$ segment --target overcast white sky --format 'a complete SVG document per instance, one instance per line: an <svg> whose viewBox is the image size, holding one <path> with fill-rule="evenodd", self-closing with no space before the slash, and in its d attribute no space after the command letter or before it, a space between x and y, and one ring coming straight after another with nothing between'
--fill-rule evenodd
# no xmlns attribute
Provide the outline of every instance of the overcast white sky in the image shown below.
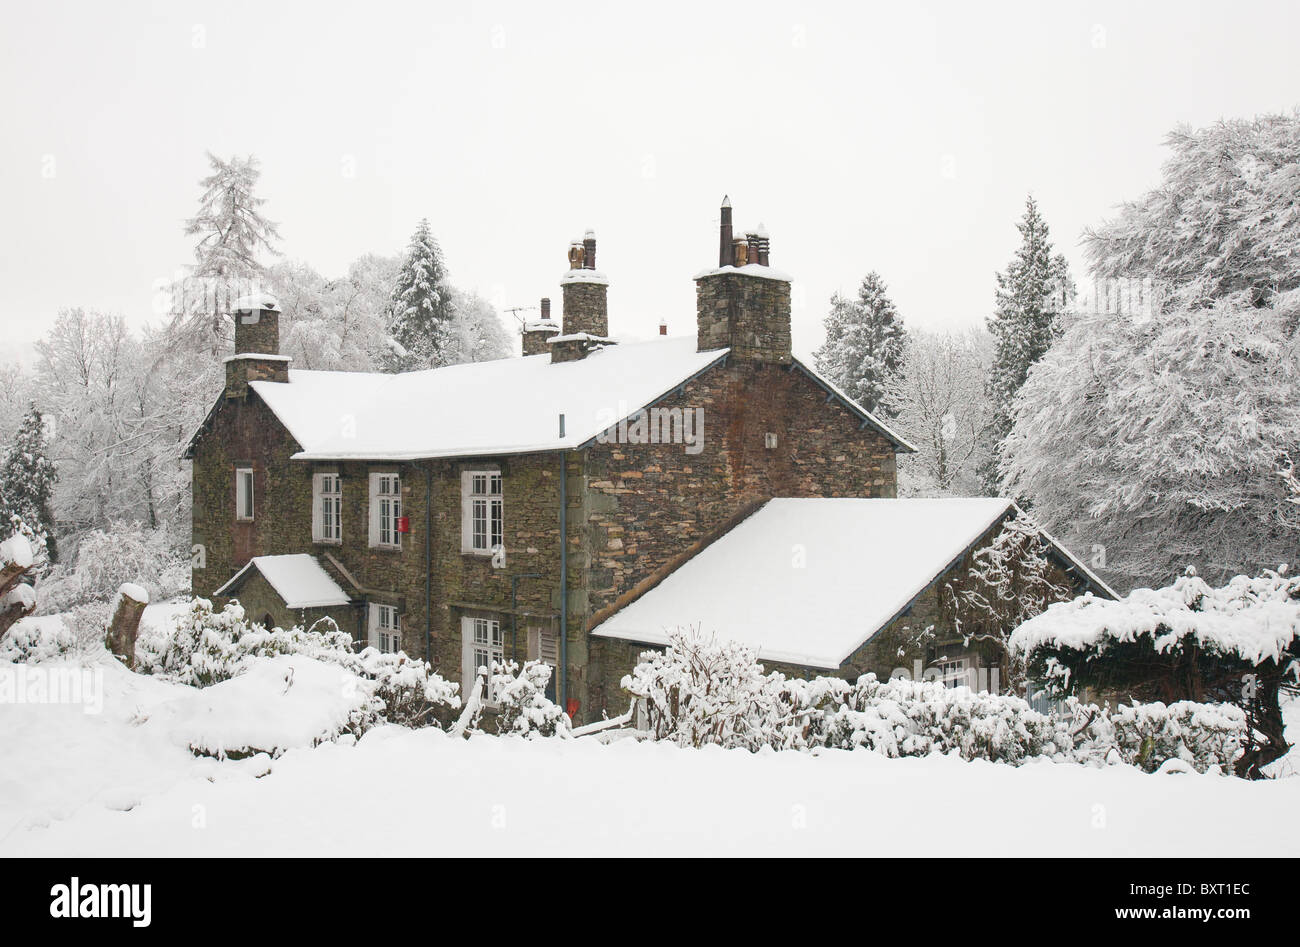
<svg viewBox="0 0 1300 947"><path fill-rule="evenodd" d="M267 215L281 224L284 252L336 276L359 254L401 250L420 216L429 216L457 285L480 290L502 308L555 298L569 240L591 226L599 237L598 265L610 275L611 331L648 336L665 317L673 333L694 331L694 272L716 263L716 207L730 193L740 226L764 222L772 235L772 264L794 276L796 351L814 348L828 297L879 269L908 324L933 329L981 321L991 306L994 276L1013 252L1026 191L1035 193L1058 244L1082 277L1079 232L1157 181L1164 133L1174 125L1292 109L1300 100L1300 4L1290 3L829 3L358 3L41 3L9 8L0 42L0 317L12 357L22 357L61 307L79 305L121 312L137 324L152 318L152 286L192 260L182 223L195 209L207 151L259 155Z"/></svg>

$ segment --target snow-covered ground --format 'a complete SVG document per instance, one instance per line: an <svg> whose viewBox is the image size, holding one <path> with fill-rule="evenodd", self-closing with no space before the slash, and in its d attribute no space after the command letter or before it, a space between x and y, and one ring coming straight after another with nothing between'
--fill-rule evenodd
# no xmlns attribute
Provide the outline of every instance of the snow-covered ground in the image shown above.
<svg viewBox="0 0 1300 947"><path fill-rule="evenodd" d="M94 666L103 671L103 710L89 715L76 705L0 704L0 855L376 855L564 854L653 855L693 854L1176 855L1300 855L1300 777L1251 784L1241 779L1036 762L1020 767L939 757L890 760L868 751L807 753L680 749L661 743L452 738L434 729L375 728L355 743L349 740L241 760L196 759L185 746L187 729L222 706L221 687L199 691L128 672L106 657ZM1300 728L1299 702L1287 708L1293 736ZM230 694L253 691L253 682L236 680ZM169 606L152 606L146 620L158 620Z"/></svg>

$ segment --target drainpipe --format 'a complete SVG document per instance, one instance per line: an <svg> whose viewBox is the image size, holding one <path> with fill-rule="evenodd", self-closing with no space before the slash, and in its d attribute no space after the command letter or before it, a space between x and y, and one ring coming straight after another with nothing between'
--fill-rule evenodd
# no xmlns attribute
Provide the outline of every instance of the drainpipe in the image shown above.
<svg viewBox="0 0 1300 947"><path fill-rule="evenodd" d="M433 664L431 650L431 513L432 501L432 471L431 466L425 466L425 475L425 611L426 618L425 637L425 661L431 668Z"/></svg>
<svg viewBox="0 0 1300 947"><path fill-rule="evenodd" d="M567 456L562 449L560 453L560 543L561 625L559 643L559 657L560 669L558 695L560 708L567 714L567 646L568 612L567 587L568 577L567 548ZM563 432L564 420L561 414L560 426Z"/></svg>

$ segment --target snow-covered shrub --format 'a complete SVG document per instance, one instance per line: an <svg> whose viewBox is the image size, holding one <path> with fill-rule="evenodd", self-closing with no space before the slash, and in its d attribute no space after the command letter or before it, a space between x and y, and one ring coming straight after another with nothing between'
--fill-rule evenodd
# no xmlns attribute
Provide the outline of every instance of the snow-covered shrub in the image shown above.
<svg viewBox="0 0 1300 947"><path fill-rule="evenodd" d="M197 687L207 687L239 675L249 660L287 654L302 655L357 670L350 637L330 621L319 622L311 628L267 629L246 619L243 607L237 602L230 602L218 613L207 599L195 598L186 612L177 618L171 628L164 628L143 636L137 641L137 667L143 673L154 674Z"/></svg>
<svg viewBox="0 0 1300 947"><path fill-rule="evenodd" d="M458 685L442 678L424 661L410 658L403 653L384 653L369 647L357 655L354 664L357 673L371 683L370 692L383 704L380 713L384 722L415 728L440 724L440 713L459 708Z"/></svg>
<svg viewBox="0 0 1300 947"><path fill-rule="evenodd" d="M334 664L298 655L280 655L251 662L240 675L205 688L188 692L154 710L142 724L164 729L169 739L184 745L196 756L239 759L265 753L274 758L291 748L310 747L346 734L358 736L383 721L383 703L349 671Z"/></svg>
<svg viewBox="0 0 1300 947"><path fill-rule="evenodd" d="M751 731L758 739L758 744L778 749L802 749L827 745L827 718L843 706L852 685L844 679L831 677L817 677L810 680L790 678L775 673L766 677L766 684L755 703L751 719Z"/></svg>
<svg viewBox="0 0 1300 947"><path fill-rule="evenodd" d="M217 612L207 599L196 598L170 628L159 629L137 641L137 669L202 689L238 677L256 664L283 656L303 657L339 668L356 677L358 689L377 701L370 725L385 722L411 727L438 725L441 714L459 707L458 686L435 673L429 664L401 653L382 653L371 647L354 654L351 637L329 619L321 619L309 627L267 628L247 620L242 605L233 601Z"/></svg>
<svg viewBox="0 0 1300 947"><path fill-rule="evenodd" d="M1180 760L1199 773L1216 766L1225 773L1233 773L1247 741L1246 716L1240 708L1230 705L1213 705L1182 701L1167 706L1160 702L1121 705L1112 711L1102 710L1088 727L1076 745L1076 757L1086 760L1108 755L1111 747L1122 761L1151 773L1159 770L1170 760Z"/></svg>
<svg viewBox="0 0 1300 947"><path fill-rule="evenodd" d="M93 529L82 539L72 566L56 566L40 584L40 611L44 614L67 611L79 605L102 601L112 601L122 583L138 583L148 590L151 601L160 601L189 592L191 572L188 554L178 546L171 534L164 530L147 528L138 523L115 522L107 530Z"/></svg>
<svg viewBox="0 0 1300 947"><path fill-rule="evenodd" d="M38 618L27 618L14 625L0 641L0 662L32 663L64 657L78 652L78 642L76 637L59 616L45 616Z"/></svg>
<svg viewBox="0 0 1300 947"><path fill-rule="evenodd" d="M844 749L865 747L891 757L957 753L964 759L981 759L1018 765L1029 758L1069 756L1072 747L1065 727L1051 716L1034 712L1024 700L1011 696L976 693L967 688L946 688L941 682L898 679L883 682L867 673L852 686L839 709L825 715L826 745Z"/></svg>
<svg viewBox="0 0 1300 947"><path fill-rule="evenodd" d="M561 708L546 697L545 692L551 676L551 667L542 661L528 661L520 669L516 662L493 663L492 690L498 701L497 733L522 736L526 738L538 737L567 736L571 731L571 722Z"/></svg>
<svg viewBox="0 0 1300 947"><path fill-rule="evenodd" d="M722 642L678 630L669 636L669 646L663 651L646 651L632 673L623 677L620 685L634 697L646 700L649 730L654 739L670 740L682 746L698 747L707 744L756 748L768 742L760 726L772 718L774 696L782 677L765 675L753 648L731 641Z"/></svg>

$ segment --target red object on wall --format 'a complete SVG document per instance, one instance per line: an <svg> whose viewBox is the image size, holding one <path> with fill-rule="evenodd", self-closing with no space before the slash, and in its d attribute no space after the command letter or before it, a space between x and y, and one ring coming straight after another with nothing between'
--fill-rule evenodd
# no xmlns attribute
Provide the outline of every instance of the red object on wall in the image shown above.
<svg viewBox="0 0 1300 947"><path fill-rule="evenodd" d="M571 720L576 719L580 706L579 700L571 697L567 701L567 713Z"/></svg>
<svg viewBox="0 0 1300 947"><path fill-rule="evenodd" d="M397 533L410 533L410 520L408 516L399 516L397 519Z"/></svg>

